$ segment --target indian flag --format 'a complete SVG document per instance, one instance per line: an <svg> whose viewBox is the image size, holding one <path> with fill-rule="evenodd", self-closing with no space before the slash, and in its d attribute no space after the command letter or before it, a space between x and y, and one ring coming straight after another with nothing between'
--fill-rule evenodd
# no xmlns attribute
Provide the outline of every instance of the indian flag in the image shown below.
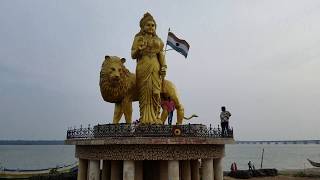
<svg viewBox="0 0 320 180"><path fill-rule="evenodd" d="M185 40L177 38L172 32L169 32L168 35L167 41L167 45L171 46L172 48L187 58L187 56L190 46Z"/></svg>

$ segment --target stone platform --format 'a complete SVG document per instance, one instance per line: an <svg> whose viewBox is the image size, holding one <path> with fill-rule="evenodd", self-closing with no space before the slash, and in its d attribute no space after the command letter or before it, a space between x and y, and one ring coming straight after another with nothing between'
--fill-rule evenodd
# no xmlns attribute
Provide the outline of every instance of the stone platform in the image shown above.
<svg viewBox="0 0 320 180"><path fill-rule="evenodd" d="M225 156L225 144L230 144L234 143L233 134L233 130L223 133L217 128L206 127L205 125L193 124L176 126L164 125L149 125L108 124L104 125L98 125L91 128L69 129L67 135L67 139L64 144L75 145L76 147L75 157L79 158L79 170L78 179L100 179L100 168L102 180L119 180L123 179L128 180L177 180L181 179L188 180L199 180L201 175L203 180L223 180L222 158Z"/></svg>

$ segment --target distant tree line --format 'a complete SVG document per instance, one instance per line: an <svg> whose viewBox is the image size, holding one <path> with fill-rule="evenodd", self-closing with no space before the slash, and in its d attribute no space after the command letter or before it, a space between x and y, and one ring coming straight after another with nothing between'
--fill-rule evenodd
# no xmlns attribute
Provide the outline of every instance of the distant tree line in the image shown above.
<svg viewBox="0 0 320 180"><path fill-rule="evenodd" d="M64 145L64 141L62 140L0 140L0 145Z"/></svg>

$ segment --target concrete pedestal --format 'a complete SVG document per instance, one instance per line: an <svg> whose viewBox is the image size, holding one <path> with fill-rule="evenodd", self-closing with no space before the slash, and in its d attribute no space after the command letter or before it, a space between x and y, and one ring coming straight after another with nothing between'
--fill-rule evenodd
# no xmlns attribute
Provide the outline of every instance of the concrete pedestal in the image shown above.
<svg viewBox="0 0 320 180"><path fill-rule="evenodd" d="M124 160L123 163L123 180L134 180L135 176L135 162L132 160Z"/></svg>
<svg viewBox="0 0 320 180"><path fill-rule="evenodd" d="M199 161L197 160L192 160L190 161L191 165L191 180L200 180L199 171Z"/></svg>
<svg viewBox="0 0 320 180"><path fill-rule="evenodd" d="M214 171L214 180L223 180L223 169L222 162L222 158L216 158L218 159L214 159L213 165Z"/></svg>
<svg viewBox="0 0 320 180"><path fill-rule="evenodd" d="M95 126L93 131L83 131L83 129L74 130L68 130L66 144L75 145L75 157L79 159L79 165L78 180L99 179L99 164L95 160L103 160L102 166L101 179L106 180L120 180L124 179L145 180L200 180L200 176L205 180L223 180L223 172L221 158L225 157L225 144L233 144L234 140L231 133L229 137L221 137L219 132L214 134L209 133L204 135L202 130L210 130L204 125L195 125L163 126L159 125L155 126L143 125L139 126L126 124L124 125L107 124ZM175 128L181 129L182 136L172 136ZM200 164L196 161L201 159L203 167L200 172ZM89 135L84 134L89 132Z"/></svg>
<svg viewBox="0 0 320 180"><path fill-rule="evenodd" d="M88 179L91 180L100 180L100 161L98 160L90 160L89 163L89 169L88 167L89 172L88 175L89 175Z"/></svg>
<svg viewBox="0 0 320 180"><path fill-rule="evenodd" d="M203 159L202 162L203 163L202 170L202 180L213 180L214 175L213 166L213 159Z"/></svg>
<svg viewBox="0 0 320 180"><path fill-rule="evenodd" d="M169 160L168 163L168 180L179 180L179 161L177 160Z"/></svg>
<svg viewBox="0 0 320 180"><path fill-rule="evenodd" d="M78 180L87 180L87 172L88 164L88 160L79 158L78 174L77 179Z"/></svg>

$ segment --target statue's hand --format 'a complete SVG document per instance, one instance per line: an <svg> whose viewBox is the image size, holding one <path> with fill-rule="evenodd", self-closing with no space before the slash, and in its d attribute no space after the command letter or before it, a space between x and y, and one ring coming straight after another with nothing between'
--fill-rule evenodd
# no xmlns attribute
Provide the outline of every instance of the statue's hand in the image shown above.
<svg viewBox="0 0 320 180"><path fill-rule="evenodd" d="M147 42L143 39L145 38L141 37L138 39L138 49L141 50L145 49L147 46Z"/></svg>
<svg viewBox="0 0 320 180"><path fill-rule="evenodd" d="M143 50L148 46L145 44L140 45L139 48L138 46L139 50Z"/></svg>

